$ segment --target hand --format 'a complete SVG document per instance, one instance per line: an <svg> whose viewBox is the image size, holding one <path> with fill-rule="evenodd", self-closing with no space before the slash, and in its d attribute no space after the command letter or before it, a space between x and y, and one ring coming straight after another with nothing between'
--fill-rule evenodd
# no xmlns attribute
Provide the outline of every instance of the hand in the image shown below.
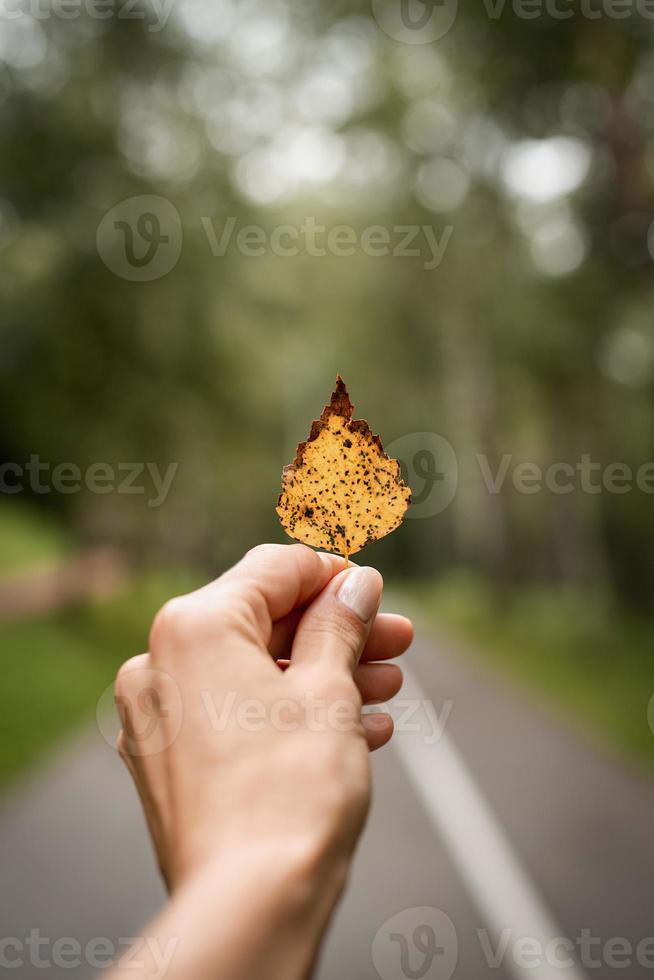
<svg viewBox="0 0 654 980"><path fill-rule="evenodd" d="M329 910L338 896L368 808L370 792L368 750L386 743L392 734L392 720L386 715L361 716L361 704L387 700L400 690L401 674L397 666L373 662L402 654L411 641L412 626L404 617L377 614L382 588L381 576L375 570L343 565L343 559L314 552L302 545L263 545L248 553L237 565L207 587L168 602L155 618L150 637L150 652L126 662L117 675L116 696L123 724L118 747L138 787L164 878L173 893L197 879L221 878L227 855L240 854L247 865L274 855L319 892L324 882L322 905Z"/></svg>

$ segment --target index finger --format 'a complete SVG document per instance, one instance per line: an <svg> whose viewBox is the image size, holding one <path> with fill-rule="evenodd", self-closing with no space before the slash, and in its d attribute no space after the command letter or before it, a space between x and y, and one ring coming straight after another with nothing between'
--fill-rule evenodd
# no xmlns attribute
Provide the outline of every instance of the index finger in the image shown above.
<svg viewBox="0 0 654 980"><path fill-rule="evenodd" d="M338 561L336 557L315 552L305 545L297 543L292 545L262 544L249 551L239 562L213 583L205 588L210 590L223 584L228 584L237 588L244 598L249 601L255 614L267 621L261 625L268 630L272 630L272 623L286 616L294 609L311 601L343 567L342 560Z"/></svg>
<svg viewBox="0 0 654 980"><path fill-rule="evenodd" d="M318 595L338 571L337 563L301 544L287 545L264 544L253 548L235 565L218 578L197 590L168 602L155 618L150 635L150 649L153 654L170 644L171 624L173 633L179 638L180 621L193 627L193 639L197 644L202 639L212 643L223 630L231 614L241 626L249 622L254 628L257 637L266 647L270 640L274 622L287 615L297 606L305 605Z"/></svg>

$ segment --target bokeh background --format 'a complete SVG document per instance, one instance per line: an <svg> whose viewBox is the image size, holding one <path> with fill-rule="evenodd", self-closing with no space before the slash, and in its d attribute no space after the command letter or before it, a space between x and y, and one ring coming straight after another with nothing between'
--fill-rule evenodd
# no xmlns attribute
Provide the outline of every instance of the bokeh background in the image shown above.
<svg viewBox="0 0 654 980"><path fill-rule="evenodd" d="M0 185L1 419L0 555L2 560L0 760L7 797L36 762L47 767L50 750L93 718L97 700L121 660L145 647L148 620L165 597L219 572L260 540L285 541L274 511L281 471L342 373L357 409L400 457L423 510L364 554L424 620L465 640L474 653L625 766L652 770L654 748L647 710L654 687L652 616L654 465L637 485L636 472L654 460L654 325L652 314L654 220L654 32L643 10L597 4L598 17L573 1L569 17L460 0L450 29L432 40L417 28L399 37L393 4L302 0L173 0L169 3L50 5L33 0L6 6L0 18ZM47 481L57 464L123 466L133 462L176 468L166 499L155 507L147 470L135 480L146 492L59 492ZM515 465L579 464L586 456L593 463L592 491L575 472L570 492L515 487ZM355 236L353 249L308 247L300 232L294 256L270 245L275 229L308 223ZM446 507L442 484L453 485L451 457L439 459L431 433L448 441L456 461L456 491ZM44 464L41 493L15 475L34 456ZM634 478L609 489L601 480L615 462L630 466ZM379 225L393 247L375 255L361 240ZM174 258L149 270L148 253L164 236ZM262 255L235 237L246 226L257 226ZM507 456L506 479L491 493L483 473L497 474ZM397 254L402 228L413 229L412 255ZM435 264L424 227L444 246ZM235 232L223 249L217 241L230 224Z"/></svg>
<svg viewBox="0 0 654 980"><path fill-rule="evenodd" d="M429 494L436 472L412 433L440 433L454 446L459 484L451 505L369 548L366 559L425 597L436 582L448 611L495 642L562 698L573 697L620 741L652 760L654 741L644 721L653 677L649 652L654 546L652 496L635 485L636 469L654 458L652 266L648 235L654 204L654 154L651 129L654 52L650 23L635 12L627 18L521 19L509 5L493 18L482 4L461 3L450 32L430 43L403 43L385 33L368 4L269 3L184 0L108 11L89 2L60 15L48 6L16 7L0 22L3 152L0 162L2 455L23 467L35 453L48 467L40 494L4 470L1 543L4 576L102 544L119 549L141 586L144 572L160 577L183 566L193 575L218 572L259 540L284 540L274 512L281 467L327 399L337 371L345 377L356 405L388 444L409 434L406 464L415 492ZM50 739L49 720L22 726L20 696L27 673L43 669L68 701L108 648L115 661L133 649L99 629L81 665L59 649L82 642L84 629L55 618L12 625L7 634L9 707L2 720L8 767L23 761L28 737ZM144 195L162 197L178 212L184 239L175 268L150 281L131 281L110 270L97 249L97 227L120 201ZM237 231L254 224L267 236L282 224L300 228L308 219L327 229L344 224L356 234L380 224L397 252L401 226L418 226L408 254L366 255L359 238L352 255L330 254L323 231L314 256L298 236L297 256L237 247ZM584 453L603 466L623 461L635 471L629 492L585 493L577 476L572 493L518 492L511 479L519 462L578 464ZM169 493L157 507L146 472L134 481L147 492L56 492L48 475L57 464L134 463L178 464ZM485 454L492 478L509 454L512 462L499 493L489 492L476 454ZM436 268L420 227L428 226L445 249ZM217 241L231 222L236 230L220 256ZM117 632L123 625L122 605L111 615Z"/></svg>

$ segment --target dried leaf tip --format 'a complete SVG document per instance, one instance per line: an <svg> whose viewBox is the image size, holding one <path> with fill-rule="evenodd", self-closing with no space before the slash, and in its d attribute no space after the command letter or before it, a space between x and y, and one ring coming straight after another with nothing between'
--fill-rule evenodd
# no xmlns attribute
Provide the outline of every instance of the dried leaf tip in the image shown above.
<svg viewBox="0 0 654 980"><path fill-rule="evenodd" d="M324 408L321 417L321 421L325 421L329 415L338 415L350 420L353 415L354 407L350 400L347 388L341 376L337 374L335 391L331 394L330 404Z"/></svg>

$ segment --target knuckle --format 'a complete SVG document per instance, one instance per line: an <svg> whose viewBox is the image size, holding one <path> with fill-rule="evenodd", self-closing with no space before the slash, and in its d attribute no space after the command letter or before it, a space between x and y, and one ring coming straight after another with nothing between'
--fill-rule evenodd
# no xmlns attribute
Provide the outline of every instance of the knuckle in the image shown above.
<svg viewBox="0 0 654 980"><path fill-rule="evenodd" d="M246 558L263 559L273 559L279 556L282 551L286 546L280 544L268 543L264 543L255 546L247 551L245 556Z"/></svg>
<svg viewBox="0 0 654 980"><path fill-rule="evenodd" d="M186 642L198 627L198 615L196 605L186 596L172 598L165 603L157 613L153 621L150 633L150 648L154 653L164 647L173 646L178 642Z"/></svg>
<svg viewBox="0 0 654 980"><path fill-rule="evenodd" d="M265 601L255 588L244 588L243 583L235 584L226 583L209 599L193 594L169 599L155 616L150 632L150 651L156 655L163 652L174 653L202 640L213 639L226 630L233 630L247 633L253 629L253 624L265 616Z"/></svg>
<svg viewBox="0 0 654 980"><path fill-rule="evenodd" d="M305 555L311 556L311 560L317 559L319 562L319 559L315 551L306 544L299 542L294 542L293 544L280 546L293 553L296 557L300 558Z"/></svg>
<svg viewBox="0 0 654 980"><path fill-rule="evenodd" d="M274 572L278 574L282 567L288 569L289 565L295 564L300 569L304 563L310 562L318 564L320 560L313 550L304 544L298 542L291 544L283 544L265 543L256 546L246 553L242 565L242 570L254 567L269 574Z"/></svg>
<svg viewBox="0 0 654 980"><path fill-rule="evenodd" d="M259 558L278 558L281 554L289 552L298 553L308 552L312 554L314 553L307 545L297 542L291 544L267 543L259 544L248 550L246 554L247 557L251 556Z"/></svg>

